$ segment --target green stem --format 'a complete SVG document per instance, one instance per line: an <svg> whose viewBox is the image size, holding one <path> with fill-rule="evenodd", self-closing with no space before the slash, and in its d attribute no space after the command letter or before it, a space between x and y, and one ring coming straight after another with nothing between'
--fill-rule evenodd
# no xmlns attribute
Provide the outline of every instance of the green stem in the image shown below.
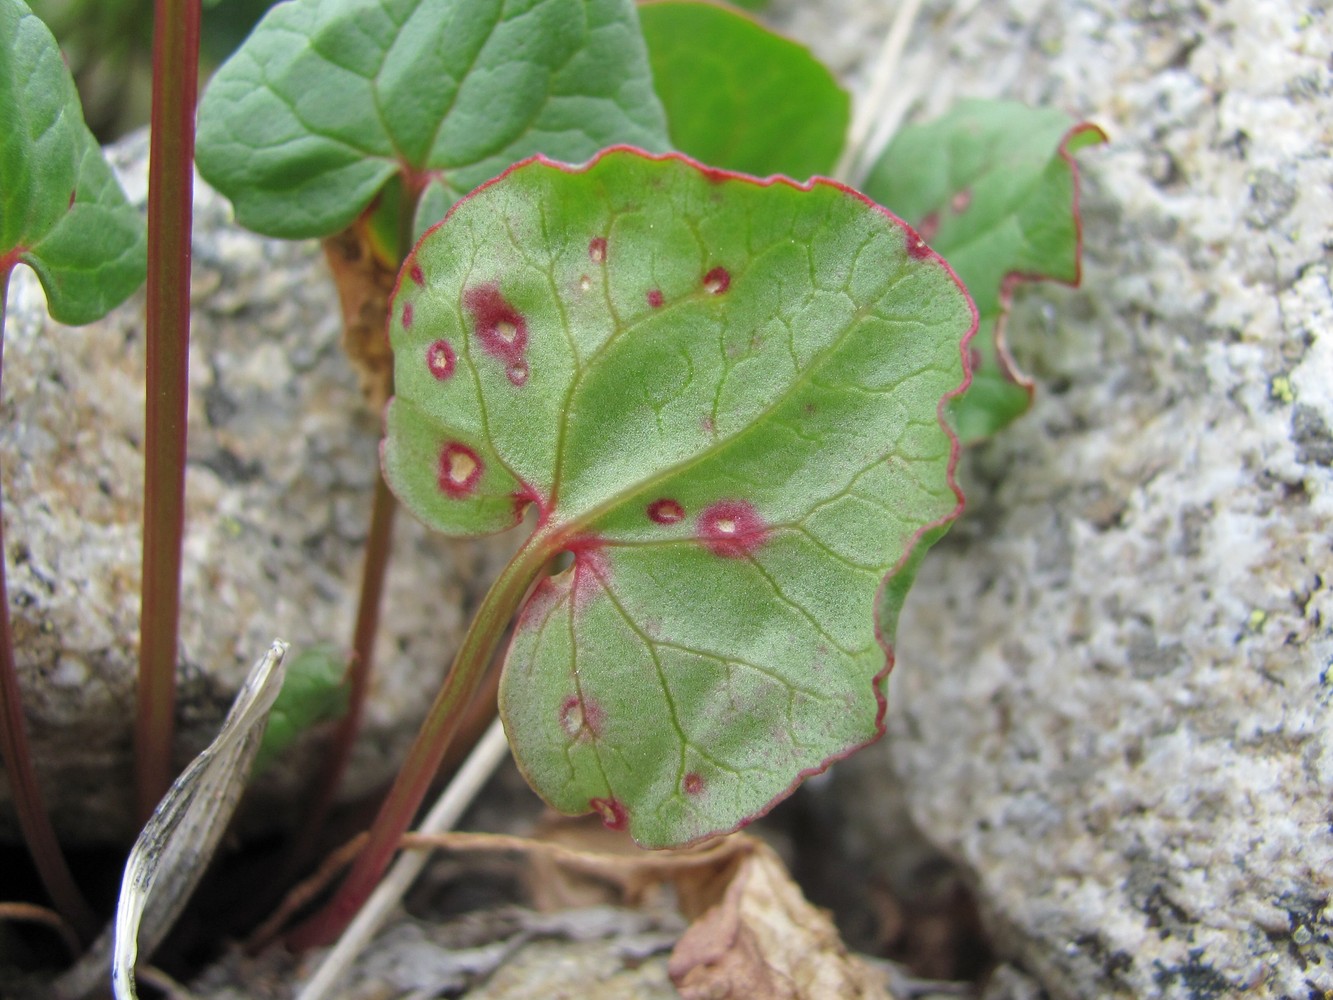
<svg viewBox="0 0 1333 1000"><path fill-rule="evenodd" d="M40 792L31 758L14 654L8 607L2 519L0 517L0 759L4 765L20 828L40 878L53 904L86 944L96 934L97 922L93 911L77 887L66 863ZM3 368L3 334L6 316L8 287L12 264L0 263L0 373Z"/></svg>
<svg viewBox="0 0 1333 1000"><path fill-rule="evenodd" d="M553 550L542 533L533 536L506 567L484 599L465 636L451 670L435 700L372 827L369 840L330 903L288 937L288 945L298 950L330 943L348 923L376 886L420 805L500 641L530 586L539 577Z"/></svg>
<svg viewBox="0 0 1333 1000"><path fill-rule="evenodd" d="M147 344L144 509L140 643L135 740L137 812L145 821L170 784L173 770L175 687L180 601L180 573L184 515L193 164L200 8L199 0L155 0L148 212Z"/></svg>

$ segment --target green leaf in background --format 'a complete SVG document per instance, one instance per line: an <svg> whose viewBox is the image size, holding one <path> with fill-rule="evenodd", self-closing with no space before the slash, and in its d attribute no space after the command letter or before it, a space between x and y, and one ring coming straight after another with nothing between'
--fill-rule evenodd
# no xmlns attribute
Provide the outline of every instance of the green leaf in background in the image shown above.
<svg viewBox="0 0 1333 1000"><path fill-rule="evenodd" d="M963 442L986 438L1028 410L1033 386L1014 367L1005 343L1005 321L1014 285L1019 280L1050 279L1076 285L1080 277L1081 225L1078 210L1078 171L1072 155L1082 148L1106 140L1096 126L1079 124L1060 112L1008 102L970 100L934 122L902 129L876 164L864 186L865 193L915 225L926 242L949 261L972 295L981 316L971 388L951 406L950 416Z"/></svg>
<svg viewBox="0 0 1333 1000"><path fill-rule="evenodd" d="M270 712L266 729L254 762L255 777L263 772L306 731L319 724L340 717L348 706L349 692L344 681L347 665L347 656L331 646L320 645L303 651L289 662L283 684Z"/></svg>
<svg viewBox="0 0 1333 1000"><path fill-rule="evenodd" d="M397 396L389 407L383 466L393 490L426 524L451 534L481 534L513 527L530 504L541 516L520 558L572 553L572 566L538 585L520 614L501 680L501 708L519 765L544 798L566 813L594 810L647 846L679 844L738 827L817 771L880 734L897 608L920 555L961 506L952 474L957 443L942 421L942 407L964 380L964 349L976 315L954 275L899 220L841 185L724 178L683 159L613 149L582 169L531 161L469 197L409 257L390 313Z"/></svg>
<svg viewBox="0 0 1333 1000"><path fill-rule="evenodd" d="M640 15L656 88L666 110L670 137L675 148L710 165L757 175L783 174L799 179L832 172L842 149L850 118L850 99L828 70L802 46L769 31L745 15L711 3L667 0L642 5Z"/></svg>
<svg viewBox="0 0 1333 1000"><path fill-rule="evenodd" d="M425 188L418 215L419 229L436 220L463 194L534 152L579 162L606 145L629 143L656 150L667 148L664 118L653 89L645 51L631 0L294 0L274 8L214 78L201 103L197 158L202 175L234 202L239 222L261 233L288 238L326 236L344 229L363 211L390 178L401 173Z"/></svg>
<svg viewBox="0 0 1333 1000"><path fill-rule="evenodd" d="M51 315L60 322L75 324L93 321L130 295L142 283L146 269L146 237L141 214L127 203L94 138L84 125L77 95L56 42L44 25L20 0L0 0L0 271L20 261L34 269L44 287Z"/></svg>

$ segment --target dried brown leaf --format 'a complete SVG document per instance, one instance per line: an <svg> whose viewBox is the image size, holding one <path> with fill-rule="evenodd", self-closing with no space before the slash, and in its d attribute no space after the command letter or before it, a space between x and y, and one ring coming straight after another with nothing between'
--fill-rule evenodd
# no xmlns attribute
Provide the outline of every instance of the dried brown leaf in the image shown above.
<svg viewBox="0 0 1333 1000"><path fill-rule="evenodd" d="M852 1000L889 1000L889 995L875 974L847 951L828 915L806 901L775 853L765 845L753 840L719 901L694 922L674 948L669 967L672 979L685 1000Z"/></svg>
<svg viewBox="0 0 1333 1000"><path fill-rule="evenodd" d="M393 289L396 273L376 252L368 227L363 217L347 229L322 241L323 249L337 288L344 322L343 348L359 375L362 393L371 407L377 412L382 409L391 393L392 356L387 333L389 297Z"/></svg>

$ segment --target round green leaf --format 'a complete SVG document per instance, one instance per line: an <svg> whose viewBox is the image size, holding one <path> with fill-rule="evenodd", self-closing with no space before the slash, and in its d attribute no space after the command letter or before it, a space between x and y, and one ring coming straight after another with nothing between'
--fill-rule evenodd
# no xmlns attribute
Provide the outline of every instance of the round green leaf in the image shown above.
<svg viewBox="0 0 1333 1000"><path fill-rule="evenodd" d="M1031 404L1032 384L1014 367L1006 346L1004 323L1015 281L1022 279L1050 279L1076 285L1080 276L1081 226L1078 210L1078 174L1073 153L1106 137L1093 125L1079 125L1057 110L1032 108L1013 102L970 100L933 122L904 128L885 151L863 186L867 194L917 225L925 241L948 259L974 297L981 319L972 387L951 409L951 418L964 442L987 437L1024 413Z"/></svg>
<svg viewBox="0 0 1333 1000"><path fill-rule="evenodd" d="M290 238L331 235L355 220L389 178L401 173L433 188L430 202L445 208L461 195L534 151L579 160L607 145L624 142L660 150L667 145L661 108L652 90L645 50L630 0L293 0L275 7L215 76L201 102L196 160L204 177L233 201L239 221L258 232Z"/></svg>
<svg viewBox="0 0 1333 1000"><path fill-rule="evenodd" d="M756 175L783 174L800 179L831 172L841 151L850 118L850 98L825 67L804 47L770 31L743 14L712 3L669 0L642 5L640 15L657 92L665 106L672 146L703 162Z"/></svg>
<svg viewBox="0 0 1333 1000"><path fill-rule="evenodd" d="M144 224L140 213L129 205L105 162L97 142L85 126L75 88L53 36L21 0L0 0L0 270L5 271L19 260L31 266L43 284L52 316L65 323L86 323L98 318L133 292L143 280L146 269Z"/></svg>
<svg viewBox="0 0 1333 1000"><path fill-rule="evenodd" d="M678 844L737 827L790 791L796 782L879 735L898 604L922 551L960 508L952 473L957 445L941 418L942 406L964 381L964 347L976 315L953 273L895 217L839 184L763 182L701 167L681 157L612 150L581 169L528 161L460 203L406 260L391 312L397 396L389 407L383 467L394 491L428 525L458 535L504 530L535 505L540 521L527 550L573 553L570 567L539 584L520 614L502 680L501 707L519 765L546 800L567 813L594 809L646 845Z"/></svg>

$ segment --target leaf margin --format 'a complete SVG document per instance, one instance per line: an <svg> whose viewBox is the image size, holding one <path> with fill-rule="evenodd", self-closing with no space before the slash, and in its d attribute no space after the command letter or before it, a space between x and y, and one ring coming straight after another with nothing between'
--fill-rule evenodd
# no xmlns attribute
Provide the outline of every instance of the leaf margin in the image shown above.
<svg viewBox="0 0 1333 1000"><path fill-rule="evenodd" d="M951 509L917 528L905 542L902 555L878 583L871 610L875 639L885 656L884 666L869 681L877 704L873 730L866 739L796 773L789 784L760 809L742 817L730 828L713 830L686 841L644 847L687 846L743 828L763 816L797 789L801 783L880 739L886 732L887 695L884 685L896 662L894 635L901 606L924 556L963 512L966 500L956 475L963 444L947 415L949 405L968 391L973 378L971 345L979 327L979 315L971 294L947 260L928 247L915 228L885 206L845 183L818 176L802 182L780 175L762 178L704 164L682 152L658 153L623 144L603 149L589 160L571 164L539 153L520 161L459 199L442 219L427 229L402 264L390 297L390 317L398 315L397 297L416 265L416 254L423 240L450 221L458 207L506 179L517 170L538 163L569 174L585 173L608 156L627 152L653 162L672 161L684 163L710 179L738 181L760 188L779 186L806 192L817 187L830 187L852 197L902 230L909 246L913 244L940 266L959 290L970 314L970 324L957 343L962 379L936 401L935 418L949 444L944 483L956 498ZM565 543L578 542L580 519L563 528L550 523L553 512L536 495L525 498L536 505L539 517L537 526L524 542L520 557L534 546L549 544L548 559L570 550ZM514 519L508 525L489 531L451 533L430 522L404 502L410 513L427 527L455 537L481 537L510 530L523 522L522 506L516 506ZM393 483L389 468L391 444L387 434L380 442L381 465L387 480ZM517 623L530 607L531 594L516 610L513 619ZM535 791L537 786L516 754L517 767ZM516 637L509 637L502 662L506 663Z"/></svg>

